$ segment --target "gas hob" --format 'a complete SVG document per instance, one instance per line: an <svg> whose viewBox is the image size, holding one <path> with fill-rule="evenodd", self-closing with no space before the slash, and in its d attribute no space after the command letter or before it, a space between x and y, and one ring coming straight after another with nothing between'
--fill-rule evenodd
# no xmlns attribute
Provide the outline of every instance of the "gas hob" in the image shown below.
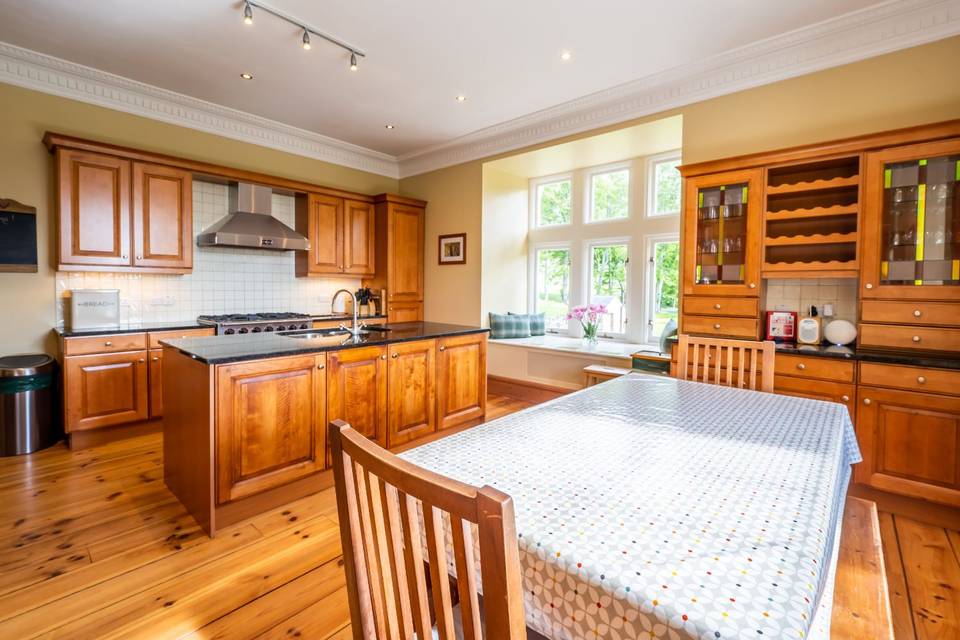
<svg viewBox="0 0 960 640"><path fill-rule="evenodd" d="M311 315L299 313L281 313L202 315L198 317L198 324L216 327L217 335L228 335L273 332L312 328Z"/></svg>

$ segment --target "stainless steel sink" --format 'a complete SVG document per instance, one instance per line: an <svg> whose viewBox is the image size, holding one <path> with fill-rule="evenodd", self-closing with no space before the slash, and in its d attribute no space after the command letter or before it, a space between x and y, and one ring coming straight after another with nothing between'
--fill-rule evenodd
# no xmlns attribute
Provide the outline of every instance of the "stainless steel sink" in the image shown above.
<svg viewBox="0 0 960 640"><path fill-rule="evenodd" d="M329 338L350 336L351 334L348 330L336 328L336 329L309 330L289 331L277 334L283 336L300 339L325 339ZM377 326L370 326L360 330L359 335L368 335L372 333L384 333L391 329Z"/></svg>

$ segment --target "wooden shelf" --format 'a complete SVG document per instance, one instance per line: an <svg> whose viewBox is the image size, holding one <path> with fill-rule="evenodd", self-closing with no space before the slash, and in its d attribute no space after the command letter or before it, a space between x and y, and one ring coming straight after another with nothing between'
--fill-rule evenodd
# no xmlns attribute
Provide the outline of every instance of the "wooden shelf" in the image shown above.
<svg viewBox="0 0 960 640"><path fill-rule="evenodd" d="M766 212L766 220L770 222L804 220L815 218L834 217L855 215L859 212L857 205L836 205L832 206L826 206L809 208Z"/></svg>
<svg viewBox="0 0 960 640"><path fill-rule="evenodd" d="M764 263L761 274L763 278L821 278L825 277L838 278L858 278L858 263L855 261L794 262Z"/></svg>
<svg viewBox="0 0 960 640"><path fill-rule="evenodd" d="M848 177L842 177L778 185L771 185L767 186L766 191L767 195L773 195L797 193L813 191L833 189L847 187L854 187L859 185L859 176L855 176Z"/></svg>
<svg viewBox="0 0 960 640"><path fill-rule="evenodd" d="M836 244L857 243L857 232L851 232L849 233L819 234L788 236L770 237L766 238L764 242L765 246L788 246L811 245Z"/></svg>

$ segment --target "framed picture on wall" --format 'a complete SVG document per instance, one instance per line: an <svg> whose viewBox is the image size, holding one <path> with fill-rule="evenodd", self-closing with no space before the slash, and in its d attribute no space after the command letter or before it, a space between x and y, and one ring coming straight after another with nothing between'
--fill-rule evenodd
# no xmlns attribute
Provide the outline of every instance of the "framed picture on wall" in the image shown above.
<svg viewBox="0 0 960 640"><path fill-rule="evenodd" d="M465 264L466 260L466 233L441 235L440 234L438 242L438 261L440 265Z"/></svg>

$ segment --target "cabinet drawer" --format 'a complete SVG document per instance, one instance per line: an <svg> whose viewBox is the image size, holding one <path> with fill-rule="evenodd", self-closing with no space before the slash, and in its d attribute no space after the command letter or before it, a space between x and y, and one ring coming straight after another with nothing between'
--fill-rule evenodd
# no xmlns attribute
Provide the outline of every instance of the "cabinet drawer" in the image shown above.
<svg viewBox="0 0 960 640"><path fill-rule="evenodd" d="M757 298L698 297L690 296L685 296L683 300L683 311L687 314L740 316L754 318L758 316L759 302Z"/></svg>
<svg viewBox="0 0 960 640"><path fill-rule="evenodd" d="M863 301L861 317L863 322L871 322L922 325L939 325L956 326L960 325L960 304L920 302Z"/></svg>
<svg viewBox="0 0 960 640"><path fill-rule="evenodd" d="M684 333L696 334L712 336L725 336L745 338L756 340L758 335L758 323L757 319L736 318L716 316L706 316L684 315L682 329Z"/></svg>
<svg viewBox="0 0 960 640"><path fill-rule="evenodd" d="M860 363L860 384L882 387L890 387L916 391L956 395L960 394L960 371L945 370L873 363Z"/></svg>
<svg viewBox="0 0 960 640"><path fill-rule="evenodd" d="M855 414L856 406L856 386L851 384L808 379L778 374L775 376L774 389L775 393L843 403L847 408L852 420Z"/></svg>
<svg viewBox="0 0 960 640"><path fill-rule="evenodd" d="M131 333L129 334L116 334L97 336L64 338L63 343L64 355L68 356L141 350L146 349L146 333Z"/></svg>
<svg viewBox="0 0 960 640"><path fill-rule="evenodd" d="M848 361L841 361L813 356L805 356L781 354L777 354L775 358L775 374L814 379L829 380L840 382L853 382L855 363Z"/></svg>
<svg viewBox="0 0 960 640"><path fill-rule="evenodd" d="M208 336L215 336L215 328L199 328L197 329L190 329L176 330L157 332L150 332L148 335L150 349L155 349L163 347L160 343L163 340Z"/></svg>
<svg viewBox="0 0 960 640"><path fill-rule="evenodd" d="M885 348L916 349L940 351L960 351L960 329L934 328L928 327L860 324L860 345L865 346Z"/></svg>

